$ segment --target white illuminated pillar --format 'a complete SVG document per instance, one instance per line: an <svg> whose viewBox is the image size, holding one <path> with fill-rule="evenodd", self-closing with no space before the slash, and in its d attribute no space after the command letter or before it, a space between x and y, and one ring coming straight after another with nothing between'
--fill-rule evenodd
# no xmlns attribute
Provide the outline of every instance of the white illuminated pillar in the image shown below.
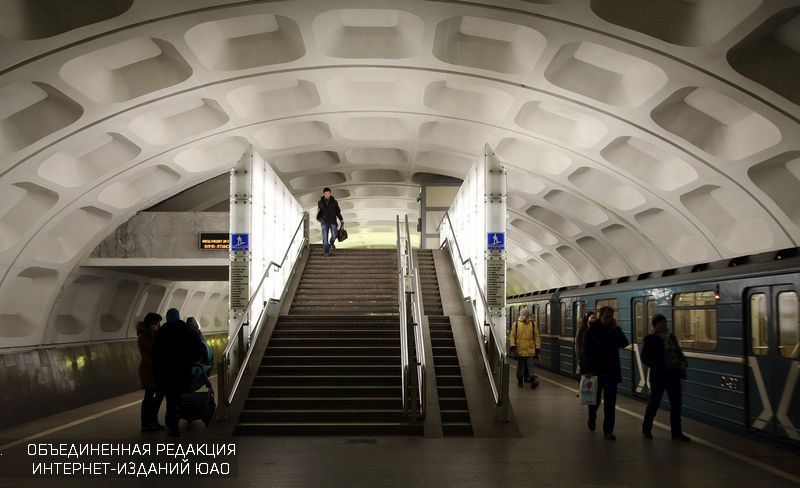
<svg viewBox="0 0 800 488"><path fill-rule="evenodd" d="M501 345L505 346L506 330L505 324L506 284L506 263L507 259L506 240L507 192L507 179L506 170L490 147L486 144L484 148L485 164L484 168L485 174L485 243L485 289L489 315L492 321L491 325L498 339L502 340Z"/></svg>
<svg viewBox="0 0 800 488"><path fill-rule="evenodd" d="M230 231L229 308L229 340L234 333L239 321L244 313L250 296L250 269L251 255L250 246L253 180L252 176L253 150L250 146L243 154L230 173Z"/></svg>

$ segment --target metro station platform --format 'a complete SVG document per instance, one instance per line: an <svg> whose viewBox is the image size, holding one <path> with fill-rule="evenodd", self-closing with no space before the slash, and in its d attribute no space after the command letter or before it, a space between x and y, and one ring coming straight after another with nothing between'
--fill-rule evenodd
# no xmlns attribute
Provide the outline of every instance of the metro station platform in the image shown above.
<svg viewBox="0 0 800 488"><path fill-rule="evenodd" d="M692 438L692 443L676 443L669 438L667 412L660 411L653 440L645 440L639 432L645 404L619 396L615 442L604 440L601 432L587 431L585 407L579 405L573 380L538 370L541 386L535 390L512 387L511 398L521 438L323 437L231 437L233 423L215 422L206 430L199 421L189 426L182 424L183 441L224 440L237 442L237 475L224 478L161 479L157 478L125 479L11 479L0 477L1 487L80 486L126 486L337 487L422 486L439 487L676 487L785 487L800 485L800 453L684 419L685 430ZM173 442L165 433L141 434L138 429L139 391L37 421L0 433L7 444L1 450L8 452L8 442L14 443L104 439Z"/></svg>

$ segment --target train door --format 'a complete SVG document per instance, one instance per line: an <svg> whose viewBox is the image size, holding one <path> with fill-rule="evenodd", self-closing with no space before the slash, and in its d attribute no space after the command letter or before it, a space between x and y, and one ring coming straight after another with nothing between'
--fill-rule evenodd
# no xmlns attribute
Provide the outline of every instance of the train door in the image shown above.
<svg viewBox="0 0 800 488"><path fill-rule="evenodd" d="M649 397L649 391L648 368L641 362L641 353L644 337L649 334L650 326L650 322L655 313L655 307L656 303L654 297L637 297L632 300L632 316L633 320L632 329L632 349L633 353L631 356L632 363L631 368L632 373L631 380L631 389L636 396Z"/></svg>
<svg viewBox="0 0 800 488"><path fill-rule="evenodd" d="M580 328L583 317L586 311L586 301L577 301L573 303L573 338L577 343L577 333ZM577 347L573 347L573 361L575 373L577 374L579 369L580 359L576 354Z"/></svg>
<svg viewBox="0 0 800 488"><path fill-rule="evenodd" d="M778 285L752 288L747 291L745 312L746 324L748 369L747 400L748 426L778 436L800 441L800 354L800 301L797 288L790 285Z"/></svg>

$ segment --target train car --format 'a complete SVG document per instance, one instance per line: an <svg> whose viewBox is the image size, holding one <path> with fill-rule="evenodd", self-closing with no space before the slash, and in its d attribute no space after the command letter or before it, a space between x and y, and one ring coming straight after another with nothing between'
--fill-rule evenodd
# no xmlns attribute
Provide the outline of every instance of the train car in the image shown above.
<svg viewBox="0 0 800 488"><path fill-rule="evenodd" d="M676 335L689 359L688 377L684 384L684 415L735 431L747 431L800 445L800 260L795 249L769 254L771 261L763 255L698 266L684 270L668 270L655 277L649 274L569 288L508 298L510 310L521 305L544 304L549 308L544 317L550 344L547 361L544 357L541 366L564 375L577 377L574 339L582 313L608 305L615 309L617 321L631 342L631 346L621 352L623 382L620 386L620 393L646 400L649 395L646 369L639 358L643 339L650 331L650 318L659 313L667 317L670 329Z"/></svg>

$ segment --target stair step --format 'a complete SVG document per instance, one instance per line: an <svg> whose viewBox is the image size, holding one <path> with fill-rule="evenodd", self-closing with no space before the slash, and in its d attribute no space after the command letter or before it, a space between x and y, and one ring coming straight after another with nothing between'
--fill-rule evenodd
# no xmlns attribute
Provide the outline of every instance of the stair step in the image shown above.
<svg viewBox="0 0 800 488"><path fill-rule="evenodd" d="M355 356L335 355L323 356L319 355L313 356L299 356L279 355L265 356L260 363L265 366L276 365L292 365L296 364L315 365L338 366L352 366L368 364L381 365L400 365L401 361L399 353L391 356L382 355L378 356L369 355L371 356L359 355Z"/></svg>
<svg viewBox="0 0 800 488"><path fill-rule="evenodd" d="M240 423L280 422L291 423L327 423L331 422L362 423L382 423L389 422L398 423L407 421L401 408L394 409L372 409L344 410L340 409L316 410L287 409L283 410L277 409L246 409L242 411L239 419Z"/></svg>
<svg viewBox="0 0 800 488"><path fill-rule="evenodd" d="M337 422L327 423L257 423L252 422L248 423L241 423L236 426L234 435L279 435L326 436L402 435L417 436L422 435L422 424L394 423L374 423L366 424Z"/></svg>
<svg viewBox="0 0 800 488"><path fill-rule="evenodd" d="M371 329L354 329L344 330L331 327L311 329L299 329L292 327L282 327L284 328L274 330L271 340L290 338L303 338L307 339L322 338L352 338L353 340L360 339L390 339L399 340L399 328Z"/></svg>
<svg viewBox="0 0 800 488"><path fill-rule="evenodd" d="M443 423L470 423L470 418L469 413L467 409L462 410L440 410L441 418Z"/></svg>
<svg viewBox="0 0 800 488"><path fill-rule="evenodd" d="M463 384L461 375L440 375L436 375L437 386L459 386L463 387Z"/></svg>
<svg viewBox="0 0 800 488"><path fill-rule="evenodd" d="M253 385L258 386L294 386L298 387L305 386L340 386L344 387L351 386L381 386L392 387L397 385L401 380L400 370L398 367L394 374L388 375L362 375L358 376L352 375L277 375L259 375L255 377Z"/></svg>
<svg viewBox="0 0 800 488"><path fill-rule="evenodd" d="M465 397L456 397L454 398L440 398L439 405L440 403L440 409L449 410L468 410L467 402Z"/></svg>
<svg viewBox="0 0 800 488"><path fill-rule="evenodd" d="M381 409L393 409L402 408L402 399L398 397L368 397L283 397L261 398L247 398L244 408L250 410L263 410L267 409L282 410L294 409L305 410L321 410L325 411L336 410Z"/></svg>
<svg viewBox="0 0 800 488"><path fill-rule="evenodd" d="M394 346L354 346L350 347L336 346L327 347L323 346L295 347L274 347L270 345L267 349L265 356L293 356L302 357L310 355L319 356L386 356L399 355L401 347L399 343Z"/></svg>
<svg viewBox="0 0 800 488"><path fill-rule="evenodd" d="M437 385L438 394L440 398L465 398L465 392L463 386L449 386Z"/></svg>
<svg viewBox="0 0 800 488"><path fill-rule="evenodd" d="M374 397L395 396L401 399L401 385L399 375L397 381L397 385L393 387L387 386L252 386L250 393L250 398L279 397Z"/></svg>
<svg viewBox="0 0 800 488"><path fill-rule="evenodd" d="M319 365L310 365L298 364L289 366L287 365L277 365L259 366L258 375L307 376L311 375L326 376L356 376L358 377L375 375L380 376L397 374L400 370L400 363L396 365L329 365L325 366Z"/></svg>

